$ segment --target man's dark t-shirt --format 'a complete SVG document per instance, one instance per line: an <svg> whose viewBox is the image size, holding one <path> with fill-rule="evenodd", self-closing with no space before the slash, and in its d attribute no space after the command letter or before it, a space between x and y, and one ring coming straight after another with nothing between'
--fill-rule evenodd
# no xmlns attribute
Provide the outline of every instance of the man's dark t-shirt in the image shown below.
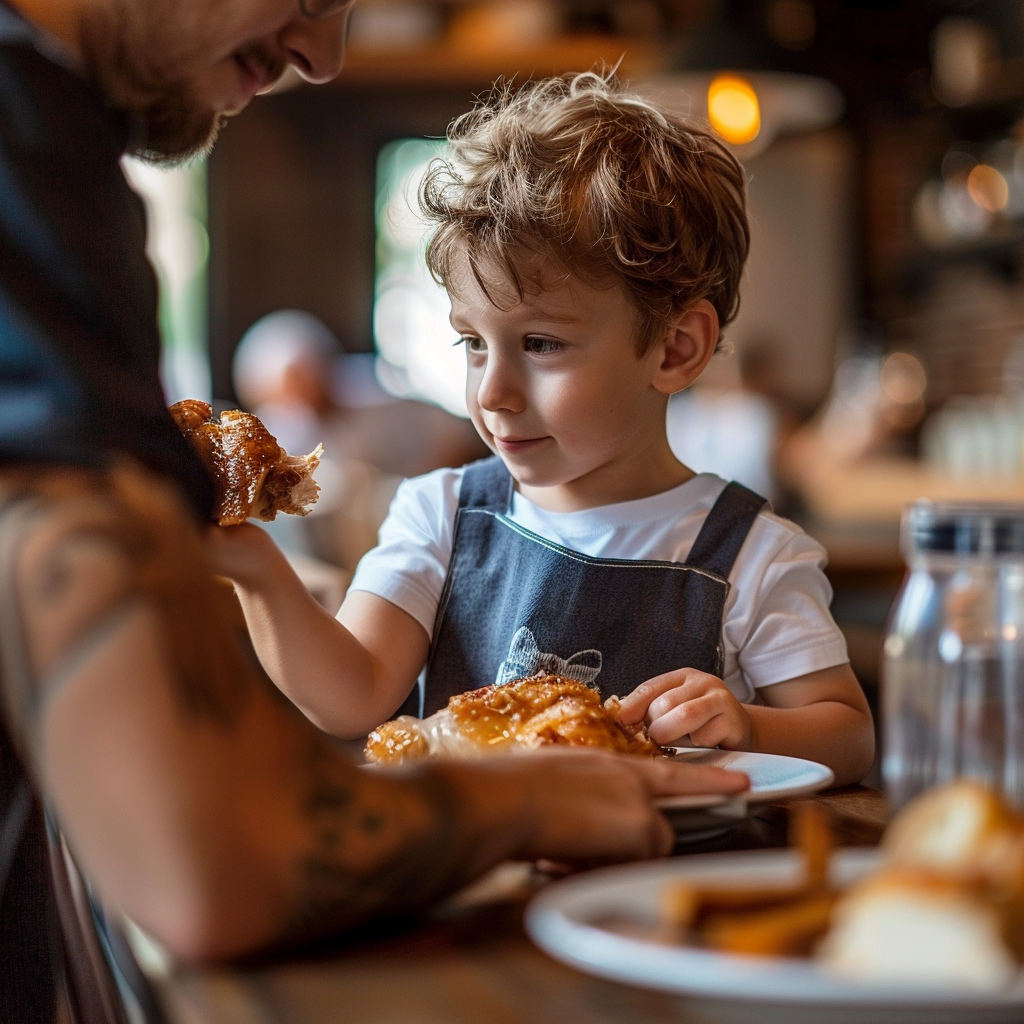
<svg viewBox="0 0 1024 1024"><path fill-rule="evenodd" d="M158 374L157 283L144 255L145 221L142 203L125 182L119 163L129 137L126 121L106 108L101 98L53 52L26 22L0 0L0 467L37 463L98 467L126 455L176 481L200 517L209 511L212 491L205 473L167 414ZM0 1020L29 1024L51 1024L55 1013L56 920L46 864L47 844L38 802L31 796L22 767L0 718Z"/></svg>
<svg viewBox="0 0 1024 1024"><path fill-rule="evenodd" d="M126 121L106 109L97 94L77 74L41 53L26 24L0 2L0 465L16 462L52 462L94 466L125 454L179 481L183 491L203 514L210 508L209 481L167 413L158 374L157 282L144 254L146 226L143 203L127 185L118 162L129 139Z"/></svg>

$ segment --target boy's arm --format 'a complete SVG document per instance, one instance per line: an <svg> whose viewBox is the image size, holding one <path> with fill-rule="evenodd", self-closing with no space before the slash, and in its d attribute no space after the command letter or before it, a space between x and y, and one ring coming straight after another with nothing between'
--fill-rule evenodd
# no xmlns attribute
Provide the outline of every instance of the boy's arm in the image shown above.
<svg viewBox="0 0 1024 1024"><path fill-rule="evenodd" d="M267 531L250 524L233 527L213 527L208 532L208 544L216 571L231 579L245 615L249 633L262 665L276 685L322 730L344 738L359 738L391 716L410 692L429 652L429 636L416 619L392 603L372 594L357 591L347 596L336 620L309 593Z"/></svg>
<svg viewBox="0 0 1024 1024"><path fill-rule="evenodd" d="M741 704L718 677L692 669L680 669L648 680L622 700L622 715L627 724L647 719L652 740L667 745L687 735L696 745L803 757L829 766L835 774L836 786L858 782L868 773L874 756L874 731L871 713L861 688L849 664L842 664L759 689L764 705Z"/></svg>
<svg viewBox="0 0 1024 1024"><path fill-rule="evenodd" d="M752 724L753 750L806 758L828 765L836 775L835 785L859 783L870 769L875 753L875 737L872 716L862 689L849 664L843 664L759 689L765 705L744 705Z"/></svg>

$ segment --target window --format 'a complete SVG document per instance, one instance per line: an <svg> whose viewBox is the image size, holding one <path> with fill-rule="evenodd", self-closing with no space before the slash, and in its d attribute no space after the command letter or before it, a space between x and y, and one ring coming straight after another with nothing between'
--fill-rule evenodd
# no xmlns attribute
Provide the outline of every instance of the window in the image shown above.
<svg viewBox="0 0 1024 1024"><path fill-rule="evenodd" d="M427 228L417 211L417 190L430 161L444 151L444 141L425 139L401 139L382 147L378 160L376 214L376 271L374 317L374 337L378 354L377 372L382 385L394 394L432 402L458 415L467 416L465 401L465 358L461 349L453 346L457 337L449 323L449 304L445 293L428 274L424 258Z"/></svg>
<svg viewBox="0 0 1024 1024"><path fill-rule="evenodd" d="M206 225L206 169L204 160L170 168L161 168L125 157L123 168L130 184L143 198L147 206L148 224L147 254L157 274L160 285L160 322L163 344L161 371L166 396L169 403L185 398L210 399L212 390L206 326L207 278L209 243Z"/></svg>

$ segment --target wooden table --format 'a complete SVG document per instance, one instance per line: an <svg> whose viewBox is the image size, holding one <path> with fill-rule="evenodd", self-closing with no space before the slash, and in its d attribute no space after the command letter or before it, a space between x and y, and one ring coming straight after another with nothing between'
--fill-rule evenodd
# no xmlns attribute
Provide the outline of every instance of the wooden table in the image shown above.
<svg viewBox="0 0 1024 1024"><path fill-rule="evenodd" d="M187 972L172 974L159 984L172 1024L457 1024L621 1024L640 1020L652 1024L699 1024L704 1019L684 998L605 981L565 967L538 950L524 934L522 919L525 902L547 880L527 864L506 864L420 922L339 945L315 956L250 970ZM881 835L888 813L883 796L877 791L858 786L829 791L814 798L831 812L839 845L874 845ZM787 805L767 804L726 835L678 847L681 855L786 846Z"/></svg>

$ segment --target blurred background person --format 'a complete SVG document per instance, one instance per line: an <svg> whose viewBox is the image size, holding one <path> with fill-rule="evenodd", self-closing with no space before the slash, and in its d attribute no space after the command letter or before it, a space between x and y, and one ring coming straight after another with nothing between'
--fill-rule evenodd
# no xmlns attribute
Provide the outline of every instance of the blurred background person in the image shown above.
<svg viewBox="0 0 1024 1024"><path fill-rule="evenodd" d="M375 379L373 354L346 354L337 338L319 318L303 310L285 309L263 316L246 332L235 351L232 368L234 388L243 406L258 416L290 454L306 454L322 442L325 451L316 475L322 491L308 518L282 517L266 526L287 551L326 560L351 573L362 554L376 543L377 532L400 480L446 466L458 466L488 454L469 422L428 403L389 395Z"/></svg>

